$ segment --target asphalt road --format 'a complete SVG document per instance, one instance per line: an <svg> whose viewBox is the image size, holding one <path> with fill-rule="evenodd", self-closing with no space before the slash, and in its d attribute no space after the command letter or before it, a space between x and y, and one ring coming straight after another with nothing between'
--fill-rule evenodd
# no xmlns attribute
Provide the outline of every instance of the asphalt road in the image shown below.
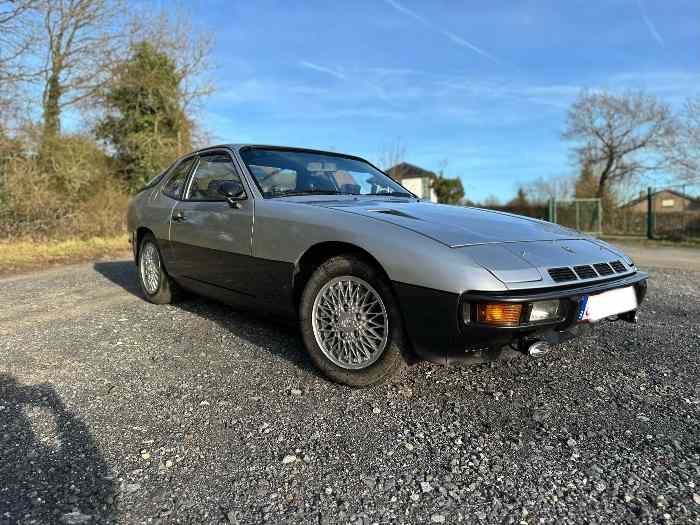
<svg viewBox="0 0 700 525"><path fill-rule="evenodd" d="M402 523L484 522L495 523L637 522L692 523L700 522L700 301L700 272L654 269L640 324L612 323L601 325L592 337L567 344L542 361L527 359L468 368L417 365L397 382L369 390L352 390L329 383L315 373L294 329L208 301L194 299L174 306L154 306L142 300L136 291L134 266L128 261L112 261L0 280L0 523Z"/></svg>

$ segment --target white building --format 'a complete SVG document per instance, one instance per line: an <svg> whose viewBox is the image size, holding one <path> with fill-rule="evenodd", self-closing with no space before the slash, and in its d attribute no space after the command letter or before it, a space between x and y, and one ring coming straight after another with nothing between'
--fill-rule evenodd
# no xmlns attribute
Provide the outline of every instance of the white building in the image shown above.
<svg viewBox="0 0 700 525"><path fill-rule="evenodd" d="M432 182L436 177L435 173L405 162L403 162L387 170L387 174L399 182L410 191L422 199L437 202L437 198L435 192L432 187Z"/></svg>

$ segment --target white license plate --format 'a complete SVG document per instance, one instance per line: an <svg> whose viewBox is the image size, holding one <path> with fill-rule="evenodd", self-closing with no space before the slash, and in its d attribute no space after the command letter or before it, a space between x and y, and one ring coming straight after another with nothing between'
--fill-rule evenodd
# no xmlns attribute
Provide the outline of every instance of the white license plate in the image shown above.
<svg viewBox="0 0 700 525"><path fill-rule="evenodd" d="M594 322L612 316L637 309L637 297L633 286L607 291L596 295L584 296L580 303L578 317L579 321L583 321Z"/></svg>

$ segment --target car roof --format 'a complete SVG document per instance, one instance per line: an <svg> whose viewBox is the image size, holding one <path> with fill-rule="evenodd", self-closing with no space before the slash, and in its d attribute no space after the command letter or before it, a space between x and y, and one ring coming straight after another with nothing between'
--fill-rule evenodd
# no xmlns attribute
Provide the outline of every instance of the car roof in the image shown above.
<svg viewBox="0 0 700 525"><path fill-rule="evenodd" d="M240 151L249 148L274 150L287 151L292 151L304 153L311 153L342 157L362 161L371 164L370 162L363 158L358 156L338 152L290 146L271 145L248 143L229 143L205 147L192 152L187 155L197 154L206 152L212 150L225 148Z"/></svg>

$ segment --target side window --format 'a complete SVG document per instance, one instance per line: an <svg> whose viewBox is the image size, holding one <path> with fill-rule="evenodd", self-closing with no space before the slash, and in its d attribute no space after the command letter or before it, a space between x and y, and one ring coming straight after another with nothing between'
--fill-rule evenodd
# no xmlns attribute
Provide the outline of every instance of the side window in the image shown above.
<svg viewBox="0 0 700 525"><path fill-rule="evenodd" d="M218 193L219 186L222 182L231 181L241 182L241 181L229 156L225 154L212 155L202 156L194 174L192 176L186 199L193 201L221 201L225 200L222 195Z"/></svg>
<svg viewBox="0 0 700 525"><path fill-rule="evenodd" d="M180 198L189 171L195 160L193 157L184 161L174 169L172 175L163 188L163 193L168 196L176 199Z"/></svg>

